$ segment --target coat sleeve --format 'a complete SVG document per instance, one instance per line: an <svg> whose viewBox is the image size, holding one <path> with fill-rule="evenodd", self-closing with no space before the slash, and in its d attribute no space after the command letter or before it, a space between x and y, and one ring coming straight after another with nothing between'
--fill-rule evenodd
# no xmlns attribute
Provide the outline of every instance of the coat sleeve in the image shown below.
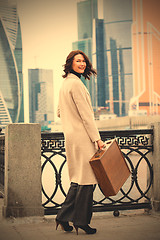
<svg viewBox="0 0 160 240"><path fill-rule="evenodd" d="M95 122L93 109L92 109L90 97L89 93L81 81L76 81L72 86L72 94L73 100L75 103L80 116L82 120L84 126L92 142L95 142L100 139L99 131L98 130Z"/></svg>

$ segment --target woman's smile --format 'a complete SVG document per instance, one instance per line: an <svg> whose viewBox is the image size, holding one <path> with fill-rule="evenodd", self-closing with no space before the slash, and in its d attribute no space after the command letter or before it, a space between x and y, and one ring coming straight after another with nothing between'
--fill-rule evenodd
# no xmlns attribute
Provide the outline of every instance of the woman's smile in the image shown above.
<svg viewBox="0 0 160 240"><path fill-rule="evenodd" d="M83 74L82 73L85 71L86 67L86 62L82 54L79 54L75 55L75 56L73 60L72 67L72 68L75 72Z"/></svg>

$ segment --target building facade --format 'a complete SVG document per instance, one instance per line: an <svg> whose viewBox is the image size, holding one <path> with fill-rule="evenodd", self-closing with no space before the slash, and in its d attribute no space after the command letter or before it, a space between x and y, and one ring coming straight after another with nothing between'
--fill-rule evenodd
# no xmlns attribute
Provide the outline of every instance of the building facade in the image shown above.
<svg viewBox="0 0 160 240"><path fill-rule="evenodd" d="M160 86L159 82L160 76L160 16L159 12L160 8L160 0L154 0L151 1L147 0L133 0L133 26L132 31L133 53L133 67L134 73L133 77L134 81L134 95L130 102L130 115L140 115L144 114L151 115L155 115L160 114Z"/></svg>
<svg viewBox="0 0 160 240"><path fill-rule="evenodd" d="M118 0L105 0L101 1L97 0L87 0L85 1L81 1L77 3L78 29L78 41L73 44L73 50L77 48L85 52L90 58L94 66L97 70L97 77L92 80L90 84L86 85L91 95L92 103L96 110L96 111L104 107L108 113L117 115L118 116L124 116L128 114L130 98L133 96L133 83L132 60L132 39L131 35L132 23L132 0L126 0L122 1ZM87 39L90 38L91 43L90 48L82 48L80 44L87 45ZM99 8L103 9L103 17L99 18ZM86 49L88 49L92 52L87 52Z"/></svg>
<svg viewBox="0 0 160 240"><path fill-rule="evenodd" d="M73 50L77 50L78 49L82 51L88 56L92 63L92 47L93 27L93 19L97 18L98 17L97 0L86 0L84 1L79 1L77 4L77 12L78 32L78 41L77 41L72 44L72 48ZM92 76L90 80L85 80L82 76L82 81L90 92L92 104L94 109L96 109L97 102L96 89L96 80L94 76Z"/></svg>
<svg viewBox="0 0 160 240"><path fill-rule="evenodd" d="M54 112L53 101L54 97L53 90L53 72L52 70L44 69L30 69L28 70L29 90L29 110L30 122L33 123L39 123L43 126L48 125L48 123L53 121L54 119Z"/></svg>
<svg viewBox="0 0 160 240"><path fill-rule="evenodd" d="M78 49L82 51L88 56L91 61L92 61L92 38L88 38L86 39L79 40L77 41L72 43L72 48L73 50L77 50ZM95 95L96 91L95 78L94 76L91 76L90 80L85 80L85 79L82 75L81 79L84 84L87 88L90 94L93 107L97 106L96 105L96 93Z"/></svg>
<svg viewBox="0 0 160 240"><path fill-rule="evenodd" d="M129 102L133 94L133 81L132 58L132 37L131 33L132 27L132 0L104 0L103 3L104 21L105 27L106 49L107 63L109 82L109 95L106 101L109 107L110 111L118 116L123 116L128 115L129 107Z"/></svg>
<svg viewBox="0 0 160 240"><path fill-rule="evenodd" d="M93 20L93 29L92 48L92 60L95 67L97 71L96 85L95 90L96 88L96 103L97 109L104 108L106 105L106 99L110 98L109 97L109 81L108 74L107 61L105 47L105 35L104 20L102 19L98 19L98 18Z"/></svg>
<svg viewBox="0 0 160 240"><path fill-rule="evenodd" d="M9 1L1 0L0 3L0 125L3 127L9 123L24 122L24 114L23 91L23 84L22 63L22 48L21 31L20 24L18 16L17 11L16 1Z"/></svg>

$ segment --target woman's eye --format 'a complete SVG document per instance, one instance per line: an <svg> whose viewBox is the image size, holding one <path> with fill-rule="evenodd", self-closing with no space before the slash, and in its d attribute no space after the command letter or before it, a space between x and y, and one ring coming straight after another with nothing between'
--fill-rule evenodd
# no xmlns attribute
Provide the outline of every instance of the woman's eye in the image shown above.
<svg viewBox="0 0 160 240"><path fill-rule="evenodd" d="M86 61L77 60L76 62L81 62L86 63Z"/></svg>

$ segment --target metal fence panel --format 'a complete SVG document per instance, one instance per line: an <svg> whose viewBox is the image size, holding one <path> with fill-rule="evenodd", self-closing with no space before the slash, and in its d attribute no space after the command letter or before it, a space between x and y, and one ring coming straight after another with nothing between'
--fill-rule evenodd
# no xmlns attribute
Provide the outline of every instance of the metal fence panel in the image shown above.
<svg viewBox="0 0 160 240"><path fill-rule="evenodd" d="M153 171L150 159L150 154L153 150L153 129L145 129L141 130L99 131L103 141L106 141L110 139L116 138L128 165L131 171L131 175L116 196L105 198L97 184L94 188L93 211L111 211L132 209L151 208L151 201L148 194L153 181ZM65 142L63 133L42 133L41 155L42 157L42 193L43 205L45 210L45 214L56 214L64 201L68 189L70 184L69 181L66 161L65 148Z"/></svg>

